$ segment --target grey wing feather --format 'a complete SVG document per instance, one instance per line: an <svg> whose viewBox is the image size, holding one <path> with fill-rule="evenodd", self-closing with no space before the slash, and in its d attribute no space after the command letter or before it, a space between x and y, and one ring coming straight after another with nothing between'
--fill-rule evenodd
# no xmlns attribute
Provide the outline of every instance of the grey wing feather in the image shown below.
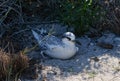
<svg viewBox="0 0 120 81"><path fill-rule="evenodd" d="M50 49L49 46L50 45L61 45L59 46L65 45L60 41L62 40L52 35L50 36L44 36L44 37L41 35L40 35L33 30L32 31L32 32L35 38L38 42L41 49L43 50ZM44 40L43 41L43 39L44 39Z"/></svg>
<svg viewBox="0 0 120 81"><path fill-rule="evenodd" d="M48 44L59 45L61 45L62 44L61 39L58 38L54 36L52 36L48 38Z"/></svg>
<svg viewBox="0 0 120 81"><path fill-rule="evenodd" d="M37 41L40 47L40 48L44 49L48 49L47 48L44 44L45 43L41 43L43 38L43 36L38 34L38 33L33 30L31 30L34 37Z"/></svg>
<svg viewBox="0 0 120 81"><path fill-rule="evenodd" d="M33 30L31 30L34 37L38 42L39 44L39 41L43 39L43 37L44 36L40 35Z"/></svg>

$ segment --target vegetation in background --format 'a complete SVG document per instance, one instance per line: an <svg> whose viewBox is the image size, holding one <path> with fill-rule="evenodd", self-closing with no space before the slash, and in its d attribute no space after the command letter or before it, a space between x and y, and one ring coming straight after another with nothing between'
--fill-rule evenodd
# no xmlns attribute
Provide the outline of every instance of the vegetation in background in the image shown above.
<svg viewBox="0 0 120 81"><path fill-rule="evenodd" d="M115 33L116 34L120 35L120 0L116 0L106 1L108 0L104 1L105 2L102 1L101 3L104 7L104 11L106 11L105 20L103 23L102 30L109 30Z"/></svg>
<svg viewBox="0 0 120 81"><path fill-rule="evenodd" d="M101 30L100 32L104 31L105 30L109 30L113 31L118 34L120 34L120 4L120 0L1 0L0 3L0 47L4 47L3 48L7 45L8 45L8 48L14 48L16 52L16 50L20 50L26 47L27 43L28 44L32 47L31 42L32 39L30 31L34 26L36 24L38 25L42 23L40 22L46 22L47 20L47 23L53 21L60 21L60 23L64 23L64 24L74 28L75 30L74 34L75 32L77 35L81 35L83 34L87 31L89 31L89 28L93 27L96 30Z"/></svg>
<svg viewBox="0 0 120 81"><path fill-rule="evenodd" d="M56 10L57 0L1 0L0 3L0 47L4 48L6 45L9 48L14 48L15 50L15 52L23 49L29 44L31 47L31 38L32 40L31 33L31 29L32 29L31 25L35 25L37 23L38 25L42 23L43 22L47 22L45 21L51 22L55 14L54 12L55 8Z"/></svg>
<svg viewBox="0 0 120 81"><path fill-rule="evenodd" d="M58 16L60 21L70 26L74 27L75 31L76 34L80 36L81 35L83 35L87 30L88 32L89 28L95 26L96 23L100 21L100 19L102 16L100 12L101 12L101 9L99 5L96 5L95 1L94 3L93 0L67 0L63 2L62 2L60 6L61 6L59 14L59 16Z"/></svg>

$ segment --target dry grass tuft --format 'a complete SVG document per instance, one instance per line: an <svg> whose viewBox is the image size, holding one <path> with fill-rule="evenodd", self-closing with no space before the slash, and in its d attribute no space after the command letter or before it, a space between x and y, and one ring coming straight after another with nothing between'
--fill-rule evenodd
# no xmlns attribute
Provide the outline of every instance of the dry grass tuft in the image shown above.
<svg viewBox="0 0 120 81"><path fill-rule="evenodd" d="M9 54L8 54L4 52L2 52L4 51L0 49L0 72L1 76L0 74L0 80L6 79L4 78L7 77L9 73L8 71L10 67L11 62L11 58L10 58Z"/></svg>
<svg viewBox="0 0 120 81"><path fill-rule="evenodd" d="M20 75L29 65L29 61L28 57L21 53L17 54L12 54L4 52L1 48L0 51L0 80L2 81L6 81L4 80L9 81L7 80L12 81L17 80L17 79Z"/></svg>

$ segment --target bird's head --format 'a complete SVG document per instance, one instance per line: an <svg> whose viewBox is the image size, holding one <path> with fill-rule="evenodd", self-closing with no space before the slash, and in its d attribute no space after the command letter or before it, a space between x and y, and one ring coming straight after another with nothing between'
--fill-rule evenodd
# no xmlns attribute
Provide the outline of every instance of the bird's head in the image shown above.
<svg viewBox="0 0 120 81"><path fill-rule="evenodd" d="M69 39L71 41L75 41L75 35L71 32L67 32L63 34L63 37Z"/></svg>

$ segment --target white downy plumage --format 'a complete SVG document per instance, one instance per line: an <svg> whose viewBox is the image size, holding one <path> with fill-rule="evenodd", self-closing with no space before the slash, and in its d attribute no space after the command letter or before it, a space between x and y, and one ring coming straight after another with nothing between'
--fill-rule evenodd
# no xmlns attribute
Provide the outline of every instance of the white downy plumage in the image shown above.
<svg viewBox="0 0 120 81"><path fill-rule="evenodd" d="M75 46L75 41L74 43L75 37L75 35L73 33L69 32L67 32L63 34L63 38L61 39L52 35L48 36L47 34L47 36L43 36L40 34L39 34L33 30L32 31L32 32L36 40L37 40L41 50L43 52L49 56L54 58L63 59L68 59L75 55L78 50L78 47Z"/></svg>

